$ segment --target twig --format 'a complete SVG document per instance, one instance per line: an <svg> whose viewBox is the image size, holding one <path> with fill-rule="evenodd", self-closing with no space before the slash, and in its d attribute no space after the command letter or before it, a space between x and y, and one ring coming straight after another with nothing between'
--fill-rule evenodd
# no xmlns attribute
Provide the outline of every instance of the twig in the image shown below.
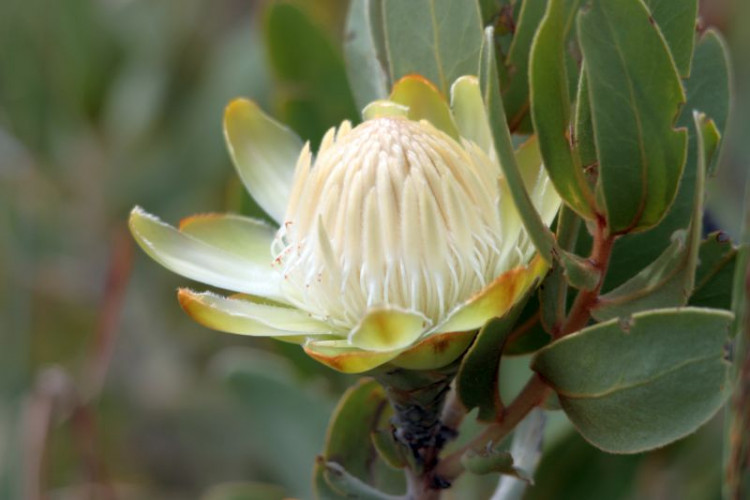
<svg viewBox="0 0 750 500"><path fill-rule="evenodd" d="M467 444L444 458L439 464L435 471L436 476L448 481L452 481L462 473L464 469L460 459L467 451L484 447L490 442L497 443L507 436L526 415L546 399L551 390L538 375L534 375L511 403L506 408L501 421L490 425L481 433Z"/></svg>
<svg viewBox="0 0 750 500"><path fill-rule="evenodd" d="M592 266L600 272L600 278L595 287L589 290L581 290L576 297L565 322L558 336L561 337L577 331L585 327L591 316L591 310L597 303L599 299L599 294L605 278L615 239L615 236L607 234L607 230L603 219L598 219L591 255L589 259Z"/></svg>

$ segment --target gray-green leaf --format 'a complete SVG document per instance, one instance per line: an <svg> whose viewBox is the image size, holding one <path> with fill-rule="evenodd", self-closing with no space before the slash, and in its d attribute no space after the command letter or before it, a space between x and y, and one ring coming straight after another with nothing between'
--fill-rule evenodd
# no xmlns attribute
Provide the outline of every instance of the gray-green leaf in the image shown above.
<svg viewBox="0 0 750 500"><path fill-rule="evenodd" d="M395 81L406 75L415 73L420 74L432 82L447 96L454 80L463 75L476 75L479 67L479 56L482 43L482 24L479 6L477 0L383 0L383 10L384 28L391 77Z"/></svg>
<svg viewBox="0 0 750 500"><path fill-rule="evenodd" d="M337 491L348 493L348 489L364 486L370 491L378 492L371 484L377 484L373 464L375 453L371 440L371 435L377 428L382 414L388 403L383 388L373 379L362 379L343 394L331 417L327 433L324 452L315 464L314 477L314 487L317 497L322 499L339 498ZM334 462L340 467L330 466Z"/></svg>
<svg viewBox="0 0 750 500"><path fill-rule="evenodd" d="M724 42L714 30L708 30L698 42L695 49L690 80L685 81L687 101L677 122L679 126L688 127L690 135L687 160L677 196L667 216L657 227L647 232L629 235L616 242L605 284L605 291L624 282L638 270L643 268L658 257L670 244L673 233L678 230L687 228L692 215L695 192L695 178L698 160L696 134L692 113L696 109L701 110L714 122L719 133L724 134L727 122L730 94L728 60ZM719 149L708 163L708 176L712 175L720 155L721 143Z"/></svg>
<svg viewBox="0 0 750 500"><path fill-rule="evenodd" d="M546 13L540 25L531 48L529 80L532 118L539 142L544 164L555 187L562 198L582 217L593 219L595 214L594 196L582 169L581 159L575 146L570 140L570 104L567 73L565 61L565 12L563 0L550 0Z"/></svg>
<svg viewBox="0 0 750 500"><path fill-rule="evenodd" d="M403 496L398 496L390 495L380 491L364 482L355 476L349 473L346 469L336 462L318 463L316 466L322 468L325 479L329 485L342 495L335 497L328 497L322 496L320 500L327 500L335 498L355 498L361 500L408 500Z"/></svg>
<svg viewBox="0 0 750 500"><path fill-rule="evenodd" d="M582 435L595 446L613 453L636 453L665 445L695 431L720 408L729 392L729 333L733 318L730 312L696 308L656 310L637 314L626 320L614 320L590 327L553 343L539 351L532 362L532 366L557 392L563 409Z"/></svg>
<svg viewBox="0 0 750 500"><path fill-rule="evenodd" d="M668 45L678 71L682 77L687 77L690 73L695 35L696 16L698 9L698 0L644 0L652 15L658 25Z"/></svg>
<svg viewBox="0 0 750 500"><path fill-rule="evenodd" d="M677 71L661 33L650 21L649 14L643 2L628 0L593 0L590 10L579 13L579 39L585 60L595 141L599 160L599 188L605 211L609 232L616 234L644 230L658 224L669 208L676 194L685 161L687 131L673 129L674 120L685 98Z"/></svg>
<svg viewBox="0 0 750 500"><path fill-rule="evenodd" d="M485 105L493 134L493 141L501 167L510 188L511 196L531 240L541 255L547 262L551 263L557 244L554 236L544 223L536 210L526 189L515 156L500 91L494 43L494 30L489 26L485 31L481 54L480 81Z"/></svg>
<svg viewBox="0 0 750 500"><path fill-rule="evenodd" d="M727 236L716 231L708 236L701 245L699 255L699 265L696 273L695 286L688 304L696 306L731 310L732 296L732 285L736 262L737 250Z"/></svg>
<svg viewBox="0 0 750 500"><path fill-rule="evenodd" d="M360 109L361 109L374 100L386 98L388 94L388 77L379 57L378 50L373 30L373 20L371 16L374 0L352 0L350 5L346 23L346 34L344 44L344 51L347 73L355 100Z"/></svg>
<svg viewBox="0 0 750 500"><path fill-rule="evenodd" d="M677 231L673 237L673 242L660 257L628 281L600 298L599 304L592 310L592 315L599 320L604 320L650 309L685 305L693 291L699 252L701 244L703 210L705 194L706 163L708 158L707 150L718 141L713 137L704 139L703 129L713 122L707 121L706 117L695 112L694 119L696 130L698 161L696 172L692 219L687 232ZM709 131L716 128L708 127Z"/></svg>

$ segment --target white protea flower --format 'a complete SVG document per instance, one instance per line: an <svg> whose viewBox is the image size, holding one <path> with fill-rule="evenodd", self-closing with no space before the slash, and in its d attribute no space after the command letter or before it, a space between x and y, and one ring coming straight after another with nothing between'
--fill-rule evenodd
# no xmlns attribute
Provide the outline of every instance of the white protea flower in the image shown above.
<svg viewBox="0 0 750 500"><path fill-rule="evenodd" d="M419 369L437 368L455 360L466 349L476 332L489 318L503 316L547 270L529 239L514 206L496 156L477 79L470 76L459 78L452 87L451 107L431 83L415 75L398 81L389 100L372 103L364 111L365 122L355 127L346 121L326 134L315 157L293 132L268 117L253 102L237 99L226 108L225 135L237 170L253 198L279 224L278 228L248 217L218 214L200 215L183 220L177 230L136 207L130 217L131 232L145 251L164 266L191 279L238 293L228 297L179 289L180 305L199 323L225 332L272 337L302 344L310 356L342 372L362 372L389 362L401 367ZM531 137L516 153L530 195L546 224L551 223L561 203L543 168L536 141Z"/></svg>

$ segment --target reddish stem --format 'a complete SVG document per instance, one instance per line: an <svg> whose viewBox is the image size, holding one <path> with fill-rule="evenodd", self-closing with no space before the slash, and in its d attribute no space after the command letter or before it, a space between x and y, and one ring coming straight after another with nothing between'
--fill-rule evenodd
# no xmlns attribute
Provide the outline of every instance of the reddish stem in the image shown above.
<svg viewBox="0 0 750 500"><path fill-rule="evenodd" d="M593 268L599 272L600 277L595 287L589 290L581 290L578 294L569 313L568 317L560 331L558 337L564 336L577 331L585 327L591 317L591 310L598 302L601 289L605 278L615 239L613 235L608 235L604 221L599 218L595 232L592 251L589 260Z"/></svg>
<svg viewBox="0 0 750 500"><path fill-rule="evenodd" d="M460 475L464 469L460 459L468 450L483 448L489 442L498 443L512 431L530 411L542 403L550 393L550 388L535 374L511 403L505 410L500 421L490 425L481 433L467 444L450 454L440 462L435 470L435 474L444 480L451 481Z"/></svg>

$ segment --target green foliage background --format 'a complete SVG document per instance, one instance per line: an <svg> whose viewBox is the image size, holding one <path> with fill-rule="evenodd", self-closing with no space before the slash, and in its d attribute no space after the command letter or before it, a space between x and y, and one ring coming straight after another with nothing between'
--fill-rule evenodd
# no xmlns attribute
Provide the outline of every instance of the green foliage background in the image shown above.
<svg viewBox="0 0 750 500"><path fill-rule="evenodd" d="M309 497L313 458L322 448L326 422L339 394L355 379L340 376L308 359L295 346L210 332L189 320L178 308L174 291L186 281L169 273L137 251L125 233L126 212L136 203L172 222L197 212L234 211L260 215L233 172L220 132L223 108L232 97L247 95L315 144L326 129L344 118L357 118L357 109L346 82L341 47L346 0L290 1L269 11L268 2L179 0L3 0L0 4L0 498L16 499L35 488L61 500L115 492L117 498L229 498L240 486L223 484L246 481L278 485L282 488L246 485L258 498ZM583 442L559 414L552 418L543 461L528 498L658 498L705 499L718 497L721 479L721 416L687 440L646 455L607 456ZM743 0L701 1L704 24L718 27L727 38L735 64L735 100L727 145L707 206L716 225L735 237L739 230L745 174L750 157L750 4ZM514 391L514 382L524 380L526 359L504 364L504 391ZM461 478L464 499L492 489L493 480Z"/></svg>

